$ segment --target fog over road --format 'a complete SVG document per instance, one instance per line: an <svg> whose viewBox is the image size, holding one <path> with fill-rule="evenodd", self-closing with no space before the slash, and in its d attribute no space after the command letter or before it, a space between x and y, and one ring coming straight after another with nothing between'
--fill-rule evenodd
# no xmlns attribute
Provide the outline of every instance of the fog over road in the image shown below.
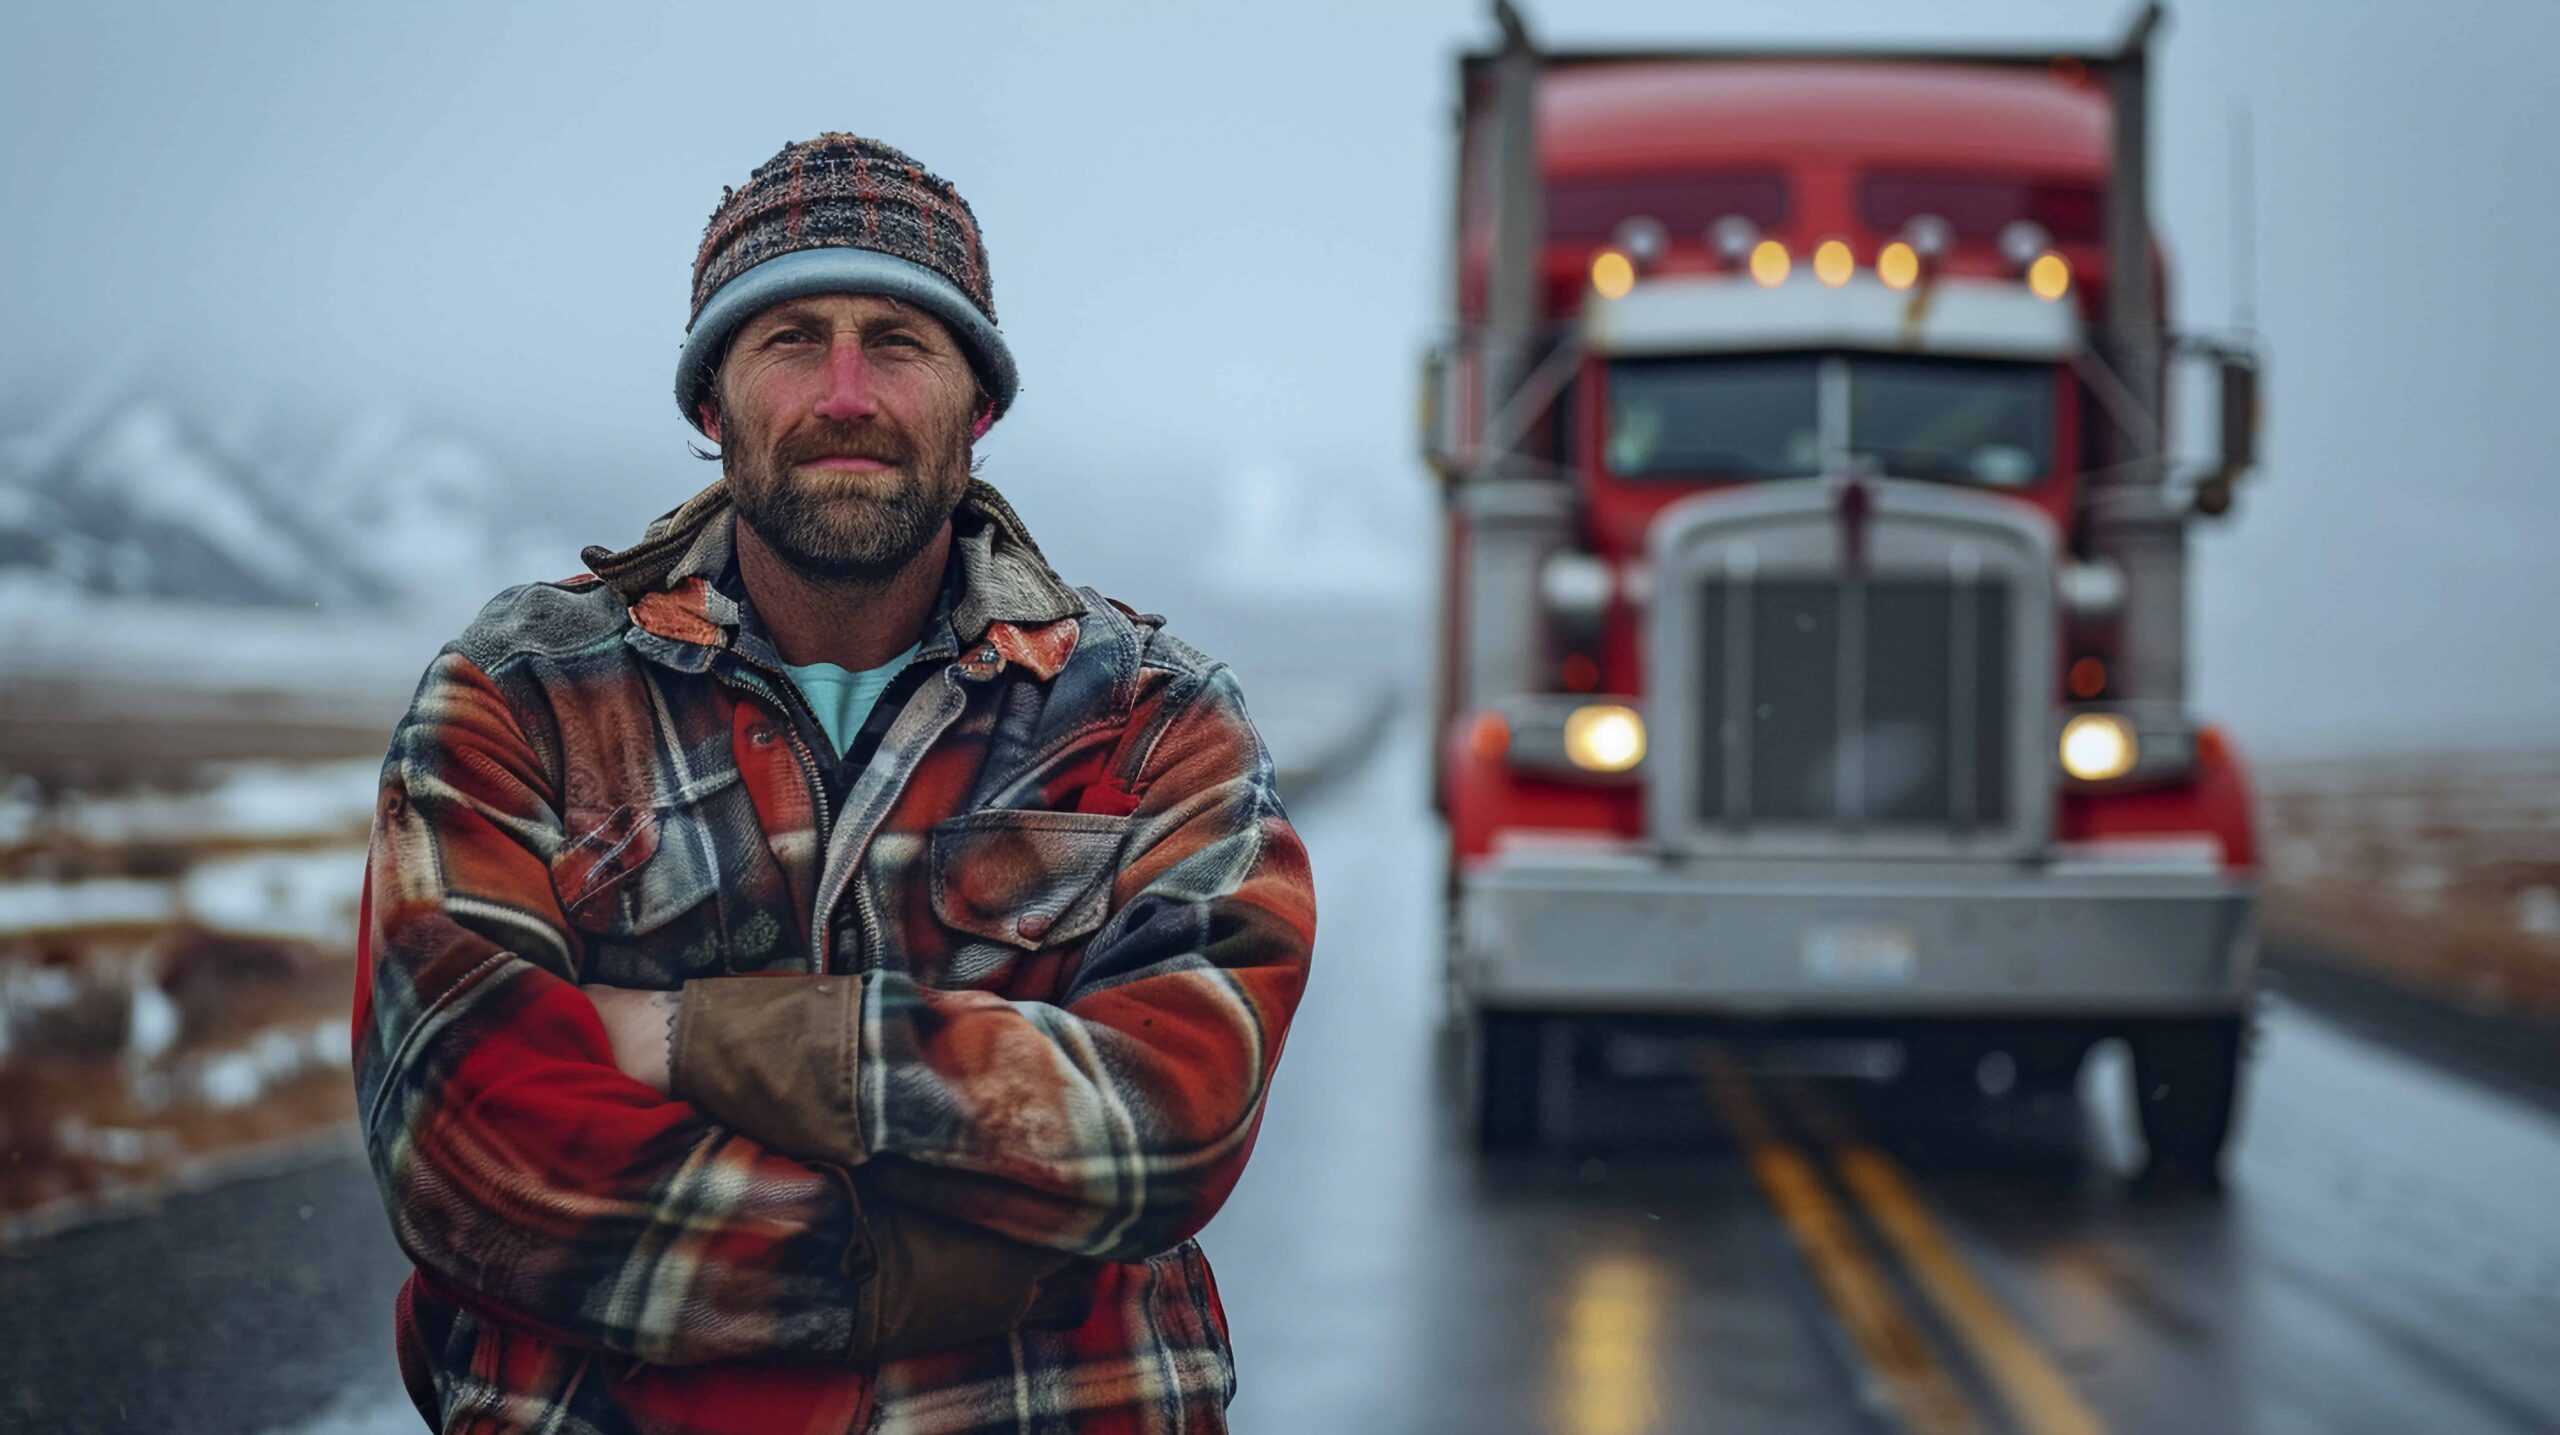
<svg viewBox="0 0 2560 1435"><path fill-rule="evenodd" d="M1418 736L1408 721L1366 765L1293 802L1318 869L1321 921L1317 965L1249 1175L1206 1235L1241 1358L1235 1428L1245 1432L1970 1431L2525 1432L2560 1428L2560 1118L2275 998L2269 1005L2224 1196L2150 1195L2133 1178L2138 1145L2121 1113L2123 1066L2102 1056L2084 1076L2083 1099L1951 1107L1804 1072L1806 1053L1737 1053L1738 1062L1592 1080L1574 1105L1571 1149L1481 1161L1460 1145L1436 1073L1435 865ZM27 1429L369 1432L417 1429L390 1364L390 1297L403 1270L362 1162L349 1153L293 1173L172 1200L162 1217L79 1230L0 1264L1 1425Z"/></svg>

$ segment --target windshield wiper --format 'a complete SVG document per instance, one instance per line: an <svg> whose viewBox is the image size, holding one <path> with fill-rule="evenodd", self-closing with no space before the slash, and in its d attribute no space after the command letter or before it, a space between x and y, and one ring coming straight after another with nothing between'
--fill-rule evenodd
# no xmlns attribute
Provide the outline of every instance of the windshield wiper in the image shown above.
<svg viewBox="0 0 2560 1435"><path fill-rule="evenodd" d="M1739 451L1720 449L1683 451L1650 459L1643 468L1629 475L1642 477L1729 476L1770 479L1809 476L1806 470L1763 466Z"/></svg>
<svg viewBox="0 0 2560 1435"><path fill-rule="evenodd" d="M1858 458L1874 463L1882 476L1940 482L1978 482L1969 465L1963 464L1942 453L1928 450L1879 451L1867 450L1857 453Z"/></svg>

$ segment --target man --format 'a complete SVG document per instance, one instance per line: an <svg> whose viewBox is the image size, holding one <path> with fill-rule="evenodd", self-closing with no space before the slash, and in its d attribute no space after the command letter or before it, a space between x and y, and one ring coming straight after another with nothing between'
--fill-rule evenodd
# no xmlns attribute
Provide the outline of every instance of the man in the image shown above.
<svg viewBox="0 0 2560 1435"><path fill-rule="evenodd" d="M974 216L948 184L879 142L835 133L785 149L715 210L701 247L676 391L683 410L719 448L724 477L620 552L588 549L589 576L506 591L433 663L391 744L373 833L354 1024L362 1132L397 1236L417 1268L398 1301L398 1354L413 1399L437 1428L695 1431L1197 1431L1221 1429L1234 1375L1219 1298L1195 1240L1240 1174L1306 973L1314 923L1309 869L1231 675L1136 613L1057 579L1005 500L971 475L971 447L1016 393Z"/></svg>

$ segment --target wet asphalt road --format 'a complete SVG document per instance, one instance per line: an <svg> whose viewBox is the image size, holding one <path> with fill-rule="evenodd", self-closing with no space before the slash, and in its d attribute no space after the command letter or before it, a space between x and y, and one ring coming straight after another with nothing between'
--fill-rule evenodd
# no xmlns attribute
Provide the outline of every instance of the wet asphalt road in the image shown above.
<svg viewBox="0 0 2560 1435"><path fill-rule="evenodd" d="M1820 1053L1751 1051L1592 1078L1574 1101L1570 1149L1480 1161L1457 1141L1439 1071L1430 830L1421 814L1419 744L1406 732L1357 772L1295 803L1318 867L1322 928L1317 977L1292 1039L1251 1171L1203 1240L1216 1264L1241 1359L1235 1427L1244 1432L2058 1432L2540 1432L2560 1427L2560 1102L2464 1074L2280 997L2269 1005L2224 1194L2150 1193L2139 1180L2121 1062L2102 1050L2073 1099L1950 1103L1811 1072ZM343 1155L294 1173L173 1200L163 1216L76 1231L0 1267L0 1423L25 1429L363 1432L417 1429L389 1362L389 1299L402 1271L361 1162Z"/></svg>

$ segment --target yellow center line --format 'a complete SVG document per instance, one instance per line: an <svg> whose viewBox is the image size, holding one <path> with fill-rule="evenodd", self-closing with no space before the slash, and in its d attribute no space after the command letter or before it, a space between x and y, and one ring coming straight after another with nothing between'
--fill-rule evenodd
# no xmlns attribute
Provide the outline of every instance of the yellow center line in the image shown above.
<svg viewBox="0 0 2560 1435"><path fill-rule="evenodd" d="M1588 1260L1573 1274L1557 1348L1549 1427L1566 1435L1644 1435L1662 1428L1662 1362L1667 1308L1672 1300L1672 1283L1654 1263L1634 1252L1609 1252Z"/></svg>
<svg viewBox="0 0 2560 1435"><path fill-rule="evenodd" d="M1962 1339L2027 1435L2106 1435L2108 1427L2081 1399L2072 1385L1969 1266L1960 1251L1928 1211L1902 1168L1882 1151L1859 1139L1817 1094L1799 1084L1790 1084L1787 1095L1806 1125L1829 1149L1834 1169L1897 1251L1933 1306Z"/></svg>
<svg viewBox="0 0 2560 1435"><path fill-rule="evenodd" d="M1984 1429L1978 1413L1933 1351L1845 1212L1832 1198L1811 1161L1775 1134L1747 1081L1728 1056L1718 1052L1708 1058L1708 1085L1725 1120L1745 1148L1749 1167L1765 1198L1779 1215L1881 1393L1906 1429L1925 1435L1971 1435Z"/></svg>

